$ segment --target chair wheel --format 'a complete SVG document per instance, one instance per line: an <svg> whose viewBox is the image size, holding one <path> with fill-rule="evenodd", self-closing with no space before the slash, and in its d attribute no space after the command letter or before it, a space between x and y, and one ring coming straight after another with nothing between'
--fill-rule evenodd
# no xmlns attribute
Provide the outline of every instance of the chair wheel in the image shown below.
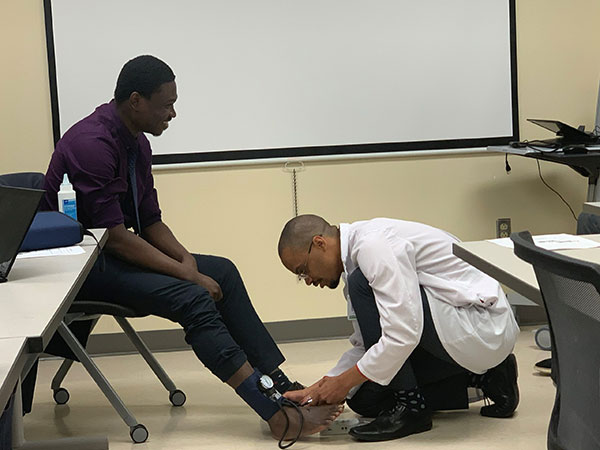
<svg viewBox="0 0 600 450"><path fill-rule="evenodd" d="M60 388L54 391L53 392L53 397L55 401L58 405L62 405L66 404L69 400L70 399L70 395L68 391L64 388Z"/></svg>
<svg viewBox="0 0 600 450"><path fill-rule="evenodd" d="M146 428L143 424L138 424L130 428L130 436L134 443L141 443L145 442L148 438L149 434L147 429Z"/></svg>
<svg viewBox="0 0 600 450"><path fill-rule="evenodd" d="M185 393L178 389L173 391L169 394L169 399L173 405L174 406L178 407L184 405L186 401L186 398Z"/></svg>
<svg viewBox="0 0 600 450"><path fill-rule="evenodd" d="M535 331L535 341L539 348L547 351L551 350L551 341L550 330L548 326L544 326Z"/></svg>

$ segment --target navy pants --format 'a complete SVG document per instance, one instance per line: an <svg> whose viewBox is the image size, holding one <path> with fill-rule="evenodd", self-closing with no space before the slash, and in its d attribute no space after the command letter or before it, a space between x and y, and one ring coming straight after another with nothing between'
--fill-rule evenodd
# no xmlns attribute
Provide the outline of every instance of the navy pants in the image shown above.
<svg viewBox="0 0 600 450"><path fill-rule="evenodd" d="M205 255L194 255L200 272L213 278L220 286L223 293L223 300L215 302L206 289L194 283L142 269L105 253L105 270L101 273L98 259L78 295L79 299L105 301L128 307L136 311L165 318L178 323L184 328L186 341L206 367L222 381L226 381L247 361L264 373L271 373L285 360L254 309L238 270L230 260L221 257Z"/></svg>
<svg viewBox="0 0 600 450"><path fill-rule="evenodd" d="M368 417L375 417L380 411L388 409L396 402L391 394L392 390L420 388L430 410L468 408L467 390L469 378L469 371L458 364L447 353L440 341L433 323L428 301L424 291L421 287L424 321L423 332L419 344L389 384L385 387L371 381L366 381L347 403L356 412ZM380 318L372 288L358 267L348 278L349 294L366 350L379 341L381 334Z"/></svg>

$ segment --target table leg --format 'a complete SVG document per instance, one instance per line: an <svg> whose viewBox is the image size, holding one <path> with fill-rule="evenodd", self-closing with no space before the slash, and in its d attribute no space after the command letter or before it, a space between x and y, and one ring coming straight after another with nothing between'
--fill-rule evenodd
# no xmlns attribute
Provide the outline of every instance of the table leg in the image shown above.
<svg viewBox="0 0 600 450"><path fill-rule="evenodd" d="M593 202L599 202L600 200L600 184L594 183L593 184L589 184L588 191L588 201Z"/></svg>
<svg viewBox="0 0 600 450"><path fill-rule="evenodd" d="M19 380L14 396L14 402L12 420L12 446L13 450L54 450L58 449L65 450L109 450L108 438L100 436L99 437L71 438L66 438L40 441L30 442L26 442L24 438L21 387Z"/></svg>

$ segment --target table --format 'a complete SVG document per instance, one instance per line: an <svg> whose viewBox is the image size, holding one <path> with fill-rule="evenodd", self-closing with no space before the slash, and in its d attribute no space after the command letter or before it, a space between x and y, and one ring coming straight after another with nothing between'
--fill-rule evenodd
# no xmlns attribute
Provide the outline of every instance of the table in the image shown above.
<svg viewBox="0 0 600 450"><path fill-rule="evenodd" d="M86 253L79 255L18 259L15 261L7 282L0 285L0 339L8 337L26 337L29 353L41 353L64 317L76 295L96 260L98 252L95 241L87 235L81 245ZM107 239L107 233L103 230L92 230L102 247Z"/></svg>
<svg viewBox="0 0 600 450"><path fill-rule="evenodd" d="M532 266L515 255L512 248L504 247L488 241L453 243L453 254L462 259L516 292L543 306L543 302L535 274ZM558 253L594 263L600 264L600 248L585 249L559 250ZM600 243L600 234L582 236Z"/></svg>
<svg viewBox="0 0 600 450"><path fill-rule="evenodd" d="M18 385L13 412L13 448L25 450L29 448L42 449L108 449L107 437L93 438L73 438L31 443L24 442L21 398L18 380L26 374L45 347L61 323L98 256L98 247L95 240L87 236L81 244L85 252L80 255L58 256L16 260L10 273L7 282L0 285L0 350L6 346L7 354L1 353L1 366L6 372L3 382L0 400L8 399L16 384ZM105 243L109 234L103 229L91 230L101 248ZM20 342L22 348L17 349ZM5 402L0 404L4 408Z"/></svg>
<svg viewBox="0 0 600 450"><path fill-rule="evenodd" d="M591 214L600 215L600 202L585 202L583 206L583 212L589 213Z"/></svg>
<svg viewBox="0 0 600 450"><path fill-rule="evenodd" d="M26 361L26 338L22 337L10 338L0 339L0 415L11 395L20 376Z"/></svg>
<svg viewBox="0 0 600 450"><path fill-rule="evenodd" d="M585 154L566 154L561 151L547 152L537 151L531 148L515 148L507 145L505 146L493 146L487 147L487 151L498 152L516 155L567 165L581 175L588 178L588 186L587 201L600 201L600 186L597 184L600 173L600 147L596 146L588 147L592 150Z"/></svg>

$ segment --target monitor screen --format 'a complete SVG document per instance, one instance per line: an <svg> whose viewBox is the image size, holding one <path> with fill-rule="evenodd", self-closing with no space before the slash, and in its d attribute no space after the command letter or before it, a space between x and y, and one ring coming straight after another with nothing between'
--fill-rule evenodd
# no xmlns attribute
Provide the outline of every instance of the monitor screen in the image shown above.
<svg viewBox="0 0 600 450"><path fill-rule="evenodd" d="M11 268L20 247L32 222L44 191L39 190L0 186L0 236L3 236L0 240L0 281L5 281Z"/></svg>

